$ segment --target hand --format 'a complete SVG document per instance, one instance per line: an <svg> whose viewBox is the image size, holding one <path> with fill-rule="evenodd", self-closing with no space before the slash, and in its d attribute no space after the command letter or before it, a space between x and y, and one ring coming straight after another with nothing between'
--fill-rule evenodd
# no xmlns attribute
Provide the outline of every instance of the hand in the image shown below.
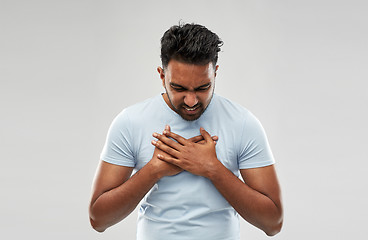
<svg viewBox="0 0 368 240"><path fill-rule="evenodd" d="M154 151L153 156L149 163L149 164L153 166L155 170L154 171L159 179L165 176L172 176L177 174L183 171L184 170L179 167L170 163L163 161L162 160L158 158L158 155L167 157L171 157L168 154L156 147Z"/></svg>
<svg viewBox="0 0 368 240"><path fill-rule="evenodd" d="M186 139L177 134L165 130L162 136L156 132L152 135L160 141L152 141L152 144L169 155L170 156L158 154L157 157L162 160L171 164L173 164L181 168L194 174L206 177L210 176L211 173L214 172L221 162L217 158L216 154L214 137L211 137L208 132L201 128L200 131L201 135L194 137L196 141ZM198 140L201 136L203 140ZM215 135L215 139L219 139Z"/></svg>
<svg viewBox="0 0 368 240"><path fill-rule="evenodd" d="M161 178L165 176L172 176L177 174L183 171L183 169L182 169L177 166L161 160L158 157L158 155L169 157L171 155L169 155L163 151L156 147L155 148L152 159L150 160L149 164L153 165L156 170L157 168L157 174L158 178ZM165 131L170 131L170 127L169 126L165 126Z"/></svg>
<svg viewBox="0 0 368 240"><path fill-rule="evenodd" d="M170 157L170 155L156 147L155 148L154 153L150 163L156 170L156 171L158 178L161 178L165 176L172 176L177 174L183 171L181 168L168 162L163 161L157 157L159 155L167 157ZM203 143L205 142L203 137L202 135L198 135L187 140L194 143L204 144ZM171 131L170 126L167 125L165 128L165 132L169 132ZM215 141L219 140L217 136L212 137L213 140Z"/></svg>
<svg viewBox="0 0 368 240"><path fill-rule="evenodd" d="M205 140L203 136L202 135L198 135L198 136L193 137L187 140L194 143L204 144L205 142ZM213 136L211 137L215 144L216 144L218 140L218 136Z"/></svg>

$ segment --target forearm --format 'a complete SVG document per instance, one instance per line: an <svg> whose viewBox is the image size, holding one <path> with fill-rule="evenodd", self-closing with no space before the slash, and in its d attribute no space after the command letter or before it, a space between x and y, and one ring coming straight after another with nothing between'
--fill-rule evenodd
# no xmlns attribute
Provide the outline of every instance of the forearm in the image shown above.
<svg viewBox="0 0 368 240"><path fill-rule="evenodd" d="M159 179L156 173L152 169L151 164L148 164L121 185L102 194L94 201L90 208L90 218L92 226L99 232L103 232L107 228L117 223L129 215L135 208L145 195Z"/></svg>
<svg viewBox="0 0 368 240"><path fill-rule="evenodd" d="M255 190L243 182L224 166L219 164L218 168L210 175L208 177L223 196L245 220L264 231L268 235L274 235L280 231L282 223L282 213L281 204L273 201L271 198Z"/></svg>

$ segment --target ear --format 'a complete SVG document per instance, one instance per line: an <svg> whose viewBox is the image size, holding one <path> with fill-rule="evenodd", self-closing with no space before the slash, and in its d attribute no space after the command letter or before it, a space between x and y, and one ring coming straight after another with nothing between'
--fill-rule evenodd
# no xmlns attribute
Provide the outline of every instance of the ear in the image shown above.
<svg viewBox="0 0 368 240"><path fill-rule="evenodd" d="M164 69L160 67L158 67L157 70L160 76L160 78L162 81L163 86L165 87L165 76Z"/></svg>
<svg viewBox="0 0 368 240"><path fill-rule="evenodd" d="M215 69L215 73L214 74L216 78L218 67L219 69L219 65L216 65Z"/></svg>

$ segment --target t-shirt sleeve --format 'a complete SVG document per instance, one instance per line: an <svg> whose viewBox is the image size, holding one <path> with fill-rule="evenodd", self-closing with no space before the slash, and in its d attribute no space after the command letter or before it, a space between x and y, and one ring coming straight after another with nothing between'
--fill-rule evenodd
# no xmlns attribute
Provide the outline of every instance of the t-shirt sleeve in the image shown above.
<svg viewBox="0 0 368 240"><path fill-rule="evenodd" d="M131 130L130 122L126 110L123 110L113 121L108 131L107 138L100 157L103 161L114 164L124 166L131 167L135 167L134 152L132 148L132 136L130 132Z"/></svg>
<svg viewBox="0 0 368 240"><path fill-rule="evenodd" d="M262 167L274 164L275 162L272 152L270 148L266 134L261 124L257 118L252 114L248 112L244 119L243 125L243 129L241 133L240 146L238 158L239 169L244 169Z"/></svg>

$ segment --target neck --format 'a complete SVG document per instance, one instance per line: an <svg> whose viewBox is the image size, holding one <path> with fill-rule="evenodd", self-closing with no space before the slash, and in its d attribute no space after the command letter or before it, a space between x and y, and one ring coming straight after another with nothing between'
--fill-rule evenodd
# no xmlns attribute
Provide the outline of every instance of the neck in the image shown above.
<svg viewBox="0 0 368 240"><path fill-rule="evenodd" d="M176 112L176 111L172 105L168 97L167 93L163 93L162 96L167 105L174 111Z"/></svg>

